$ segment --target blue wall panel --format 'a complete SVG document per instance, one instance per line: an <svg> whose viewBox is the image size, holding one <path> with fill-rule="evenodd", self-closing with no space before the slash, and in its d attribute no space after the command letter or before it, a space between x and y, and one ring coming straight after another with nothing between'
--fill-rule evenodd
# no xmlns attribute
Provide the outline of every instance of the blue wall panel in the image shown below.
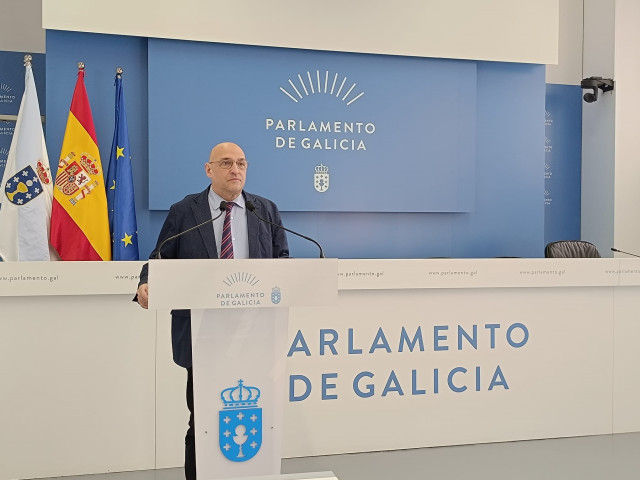
<svg viewBox="0 0 640 480"><path fill-rule="evenodd" d="M475 198L476 62L244 46L171 40L149 39L149 72L150 206L154 209L167 209L174 200L193 192L193 179L201 175L211 147L224 138L241 144L250 162L246 189L274 199L282 211L420 212L448 212L473 211ZM325 192L314 189L315 168L326 168L329 187ZM184 72L175 76L166 72Z"/></svg>
<svg viewBox="0 0 640 480"><path fill-rule="evenodd" d="M581 179L582 97L583 91L579 85L562 85L548 84L546 88L545 137L545 244L552 241L581 239Z"/></svg>
<svg viewBox="0 0 640 480"><path fill-rule="evenodd" d="M350 258L488 257L497 256L541 257L544 253L544 119L545 97L544 66L485 62L477 62L476 133L469 141L475 145L474 211L454 213L283 212L285 225L318 239L323 245L328 256ZM153 247L166 211L149 211L148 202L148 123L147 40L140 38L48 31L47 39L47 138L50 157L55 160L59 153L77 70L76 61L83 60L87 66L86 84L92 107L103 162L107 159L113 133L114 71L117 66L123 66L134 173L141 255L147 255ZM353 184L353 195L364 197L379 196L391 202L402 193L384 190L384 185ZM300 257L317 256L316 246L290 236L292 255ZM411 175L412 171L399 164L385 162L384 167L389 175ZM203 174L192 179L193 191L200 191L209 181ZM197 64L192 72L168 71L166 75L194 75ZM380 56L380 68L384 70L386 57ZM176 102L180 101L179 93L171 92ZM176 175L173 171L159 172L167 176ZM212 131L211 143L216 140Z"/></svg>
<svg viewBox="0 0 640 480"><path fill-rule="evenodd" d="M9 115L13 116L18 114L24 91L25 81L24 53L0 51L0 115ZM45 73L45 55L29 53L32 57L32 69L36 85L41 115L46 116ZM2 179L7 160L11 142L16 123L8 120L0 122L0 179Z"/></svg>

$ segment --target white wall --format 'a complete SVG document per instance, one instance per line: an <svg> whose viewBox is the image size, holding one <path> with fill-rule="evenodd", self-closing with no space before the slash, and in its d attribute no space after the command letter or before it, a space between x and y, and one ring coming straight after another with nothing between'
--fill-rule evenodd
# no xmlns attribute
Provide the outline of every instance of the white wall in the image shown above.
<svg viewBox="0 0 640 480"><path fill-rule="evenodd" d="M45 53L45 31L42 27L42 0L3 0L0 6L1 10L0 21L0 51L8 51L38 53Z"/></svg>
<svg viewBox="0 0 640 480"><path fill-rule="evenodd" d="M597 76L615 79L615 88L613 92L600 94L597 102L583 105L583 125L582 238L594 242L603 255L611 256L611 247L638 254L640 250L640 225L638 210L640 203L640 137L638 133L640 122L640 93L636 85L640 74L640 59L637 54L637 47L640 43L640 33L637 27L640 23L640 4L634 0L584 0L584 77Z"/></svg>
<svg viewBox="0 0 640 480"><path fill-rule="evenodd" d="M108 2L91 2L91 14L87 14L85 0L47 0L43 5L43 25L49 29L121 34L139 36L322 50L449 58L458 58L544 64L557 62L558 21L558 0L447 0L401 0L386 2L327 0L320 2L302 2L295 0L246 0L239 2L213 2L209 0L183 0L177 9L175 0L158 0L149 8L150 3L115 0Z"/></svg>
<svg viewBox="0 0 640 480"><path fill-rule="evenodd" d="M615 106L617 101L617 91L604 94L599 90L598 101L590 104L583 103L582 170L582 209L581 238L596 244L602 255L612 256L610 250L614 242L614 168ZM584 0L584 30L583 77L598 76L605 78L614 78L614 39L615 31L614 0Z"/></svg>
<svg viewBox="0 0 640 480"><path fill-rule="evenodd" d="M640 3L636 0L615 0L615 52L613 56L615 85L615 137L614 150L615 154L614 225L613 234L615 247L627 251L640 254L640 216L639 212L640 200L640 92L637 85L640 80L640 58L638 54L638 45L640 45Z"/></svg>
<svg viewBox="0 0 640 480"><path fill-rule="evenodd" d="M559 7L559 27L558 50L558 63L546 65L546 83L572 85L579 85L582 77L583 9L583 0L561 0Z"/></svg>

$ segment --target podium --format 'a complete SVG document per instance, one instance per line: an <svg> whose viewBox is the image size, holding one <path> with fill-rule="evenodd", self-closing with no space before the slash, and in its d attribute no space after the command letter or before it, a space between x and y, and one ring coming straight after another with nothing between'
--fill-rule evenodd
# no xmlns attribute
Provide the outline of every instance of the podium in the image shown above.
<svg viewBox="0 0 640 480"><path fill-rule="evenodd" d="M286 366L289 307L334 305L337 301L338 267L337 259L251 259L213 260L150 260L149 265L149 309L191 309L192 344L194 387L194 410L197 472L199 480L280 474L284 406L287 396Z"/></svg>

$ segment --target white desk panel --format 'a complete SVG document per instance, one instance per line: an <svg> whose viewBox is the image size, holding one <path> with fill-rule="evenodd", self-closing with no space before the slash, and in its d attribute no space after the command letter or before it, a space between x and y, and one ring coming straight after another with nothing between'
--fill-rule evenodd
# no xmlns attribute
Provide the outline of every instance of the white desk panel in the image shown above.
<svg viewBox="0 0 640 480"><path fill-rule="evenodd" d="M284 456L297 456L429 446L640 431L640 350L636 345L640 299L640 259L444 259L422 260L338 260L338 303L335 307L291 308L288 345L293 348L287 364L293 390L286 406ZM181 466L183 459L183 439L186 428L185 374L171 362L168 311L144 311L131 301L142 262L0 263L1 384L0 447L10 455L0 465L0 480ZM467 337L478 339L476 348ZM74 451L74 462L65 457Z"/></svg>

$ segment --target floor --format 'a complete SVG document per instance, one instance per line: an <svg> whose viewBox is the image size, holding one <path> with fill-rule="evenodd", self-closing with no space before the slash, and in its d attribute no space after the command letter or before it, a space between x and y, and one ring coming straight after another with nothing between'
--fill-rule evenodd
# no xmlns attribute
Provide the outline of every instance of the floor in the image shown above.
<svg viewBox="0 0 640 480"><path fill-rule="evenodd" d="M522 480L561 480L640 479L640 433L599 436L456 446L432 448L287 459L282 460L282 474L332 471L339 480L421 480L425 479ZM65 480L184 480L182 468L105 474L87 476L65 477Z"/></svg>

